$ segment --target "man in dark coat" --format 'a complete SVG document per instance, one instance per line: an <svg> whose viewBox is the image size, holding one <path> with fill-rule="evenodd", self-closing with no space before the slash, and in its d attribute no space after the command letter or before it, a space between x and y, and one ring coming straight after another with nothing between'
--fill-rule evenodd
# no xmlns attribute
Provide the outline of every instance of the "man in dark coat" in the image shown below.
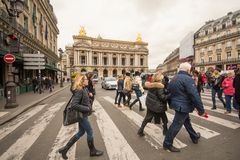
<svg viewBox="0 0 240 160"><path fill-rule="evenodd" d="M238 69L235 71L235 75L236 74L234 79L233 86L235 89L235 99L239 107L240 105L240 69ZM240 118L240 108L238 108L239 112L239 120Z"/></svg>
<svg viewBox="0 0 240 160"><path fill-rule="evenodd" d="M191 137L193 143L197 144L200 137L200 133L196 133L194 129L192 127L189 115L190 112L193 112L194 108L196 108L198 112L199 115L201 116L205 113L202 102L197 90L195 83L190 74L191 65L189 63L185 62L185 63L180 64L178 73L171 81L168 88L171 96L170 97L171 101L170 102L170 108L171 108L175 110L175 114L174 119L166 135L163 145L164 149L173 152L180 152L180 150L172 145L174 139L181 128L183 124Z"/></svg>

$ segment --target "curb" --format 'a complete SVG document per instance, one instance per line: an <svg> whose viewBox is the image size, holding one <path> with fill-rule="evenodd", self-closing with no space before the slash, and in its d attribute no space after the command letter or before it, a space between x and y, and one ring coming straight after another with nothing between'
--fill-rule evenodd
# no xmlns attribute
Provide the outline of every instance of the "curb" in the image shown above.
<svg viewBox="0 0 240 160"><path fill-rule="evenodd" d="M33 107L37 104L46 99L52 96L65 89L70 86L68 85L64 87L63 88L56 91L52 93L51 94L44 97L38 100L31 103L20 108L19 109L8 116L7 116L4 118L0 119L0 126L1 126L17 117L19 115L23 113Z"/></svg>

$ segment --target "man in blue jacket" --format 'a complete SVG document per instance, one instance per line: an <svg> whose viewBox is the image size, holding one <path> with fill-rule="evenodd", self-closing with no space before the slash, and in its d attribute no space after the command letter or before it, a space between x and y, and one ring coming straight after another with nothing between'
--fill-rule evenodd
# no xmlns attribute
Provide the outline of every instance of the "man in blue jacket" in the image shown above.
<svg viewBox="0 0 240 160"><path fill-rule="evenodd" d="M191 139L194 144L197 144L200 137L200 133L196 133L194 129L192 127L189 115L190 112L193 112L194 108L196 108L198 112L199 115L201 116L205 113L202 102L193 79L190 74L191 66L189 63L185 62L185 63L180 64L178 74L173 78L169 84L168 88L171 95L170 98L170 108L174 109L175 110L175 114L174 119L166 135L163 145L164 149L173 152L180 152L180 149L177 148L172 145L174 139L181 128L183 124L184 125L189 134Z"/></svg>

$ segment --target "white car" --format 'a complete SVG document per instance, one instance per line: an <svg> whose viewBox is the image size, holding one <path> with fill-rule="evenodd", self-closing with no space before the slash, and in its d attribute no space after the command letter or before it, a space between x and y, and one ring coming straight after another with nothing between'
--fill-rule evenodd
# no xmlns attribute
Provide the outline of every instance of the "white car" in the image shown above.
<svg viewBox="0 0 240 160"><path fill-rule="evenodd" d="M105 77L102 82L101 84L102 88L107 89L116 89L117 87L117 79L114 77Z"/></svg>

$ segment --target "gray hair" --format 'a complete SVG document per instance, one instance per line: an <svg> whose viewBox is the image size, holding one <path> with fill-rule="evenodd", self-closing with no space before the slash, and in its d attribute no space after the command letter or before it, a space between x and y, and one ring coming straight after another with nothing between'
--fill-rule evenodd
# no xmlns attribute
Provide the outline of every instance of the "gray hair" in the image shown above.
<svg viewBox="0 0 240 160"><path fill-rule="evenodd" d="M186 72L190 70L191 68L191 64L187 62L183 62L185 63L181 63L179 67L179 71L186 71Z"/></svg>

